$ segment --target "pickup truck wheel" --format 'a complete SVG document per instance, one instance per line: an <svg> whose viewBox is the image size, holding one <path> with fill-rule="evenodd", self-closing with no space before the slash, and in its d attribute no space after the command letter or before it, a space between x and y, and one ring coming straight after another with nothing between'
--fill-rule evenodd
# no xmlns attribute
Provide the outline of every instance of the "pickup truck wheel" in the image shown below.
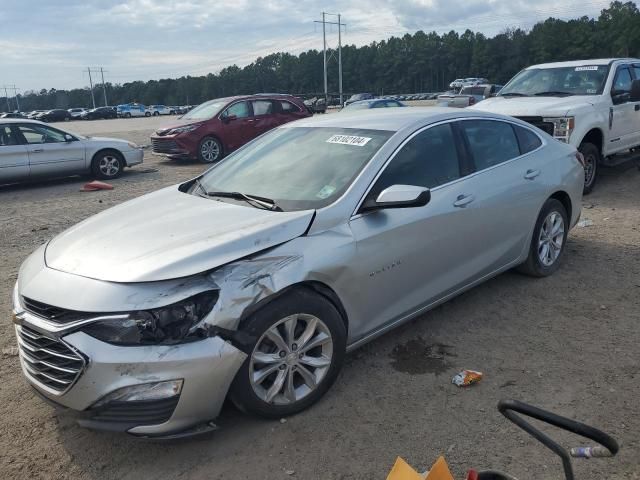
<svg viewBox="0 0 640 480"><path fill-rule="evenodd" d="M583 194L585 195L591 192L595 185L597 178L598 168L601 158L600 151L597 146L591 143L585 142L580 145L579 150L584 157L585 165L585 181L583 189Z"/></svg>

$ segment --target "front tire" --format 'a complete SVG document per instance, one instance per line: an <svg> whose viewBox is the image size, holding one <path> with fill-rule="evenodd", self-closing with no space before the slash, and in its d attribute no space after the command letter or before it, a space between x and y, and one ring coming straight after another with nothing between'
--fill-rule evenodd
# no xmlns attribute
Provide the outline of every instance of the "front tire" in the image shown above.
<svg viewBox="0 0 640 480"><path fill-rule="evenodd" d="M150 117L151 115L151 113L149 112L145 112L144 116L146 117Z"/></svg>
<svg viewBox="0 0 640 480"><path fill-rule="evenodd" d="M248 318L243 331L255 339L250 348L251 352L237 373L230 390L231 399L243 411L269 418L278 418L297 413L311 406L325 394L334 382L343 364L346 348L346 328L341 316L333 304L323 297L305 288L298 288L271 302Z"/></svg>
<svg viewBox="0 0 640 480"><path fill-rule="evenodd" d="M522 273L537 277L545 277L554 273L558 268L565 249L569 226L567 211L562 203L556 199L550 198L544 204L537 219L532 238L527 259L518 269Z"/></svg>
<svg viewBox="0 0 640 480"><path fill-rule="evenodd" d="M111 180L117 178L121 175L125 165L124 159L120 153L113 150L109 150L97 153L92 162L92 171L95 177L102 180Z"/></svg>
<svg viewBox="0 0 640 480"><path fill-rule="evenodd" d="M601 154L599 148L595 145L588 142L584 142L579 147L579 152L583 155L585 163L585 181L583 189L583 194L585 195L590 193L593 189L597 180L598 168L601 158Z"/></svg>
<svg viewBox="0 0 640 480"><path fill-rule="evenodd" d="M208 136L202 139L199 145L198 152L198 159L200 162L208 164L213 163L221 159L223 154L223 150L220 141L215 138L216 137Z"/></svg>

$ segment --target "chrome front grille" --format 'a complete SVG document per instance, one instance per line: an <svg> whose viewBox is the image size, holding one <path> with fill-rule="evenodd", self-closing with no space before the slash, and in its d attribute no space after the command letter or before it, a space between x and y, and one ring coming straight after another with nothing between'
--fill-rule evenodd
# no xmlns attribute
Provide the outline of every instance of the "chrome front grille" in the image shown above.
<svg viewBox="0 0 640 480"><path fill-rule="evenodd" d="M19 350L22 363L29 377L41 387L58 393L62 393L72 386L82 372L85 363L85 359L63 342L43 335L25 326L17 325L16 327Z"/></svg>

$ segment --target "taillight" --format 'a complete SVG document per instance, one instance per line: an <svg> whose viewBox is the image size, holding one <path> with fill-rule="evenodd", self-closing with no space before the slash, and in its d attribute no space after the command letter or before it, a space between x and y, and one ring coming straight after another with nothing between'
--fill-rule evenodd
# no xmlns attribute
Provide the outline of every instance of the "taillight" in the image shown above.
<svg viewBox="0 0 640 480"><path fill-rule="evenodd" d="M583 169L584 168L586 164L585 165L585 160L583 154L577 151L575 153L576 160L582 165Z"/></svg>

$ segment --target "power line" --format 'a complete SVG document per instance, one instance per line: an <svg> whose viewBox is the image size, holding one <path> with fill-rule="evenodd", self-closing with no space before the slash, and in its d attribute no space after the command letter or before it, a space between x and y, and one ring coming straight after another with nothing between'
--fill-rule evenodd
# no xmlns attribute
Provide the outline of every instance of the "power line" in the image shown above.
<svg viewBox="0 0 640 480"><path fill-rule="evenodd" d="M89 77L91 96L93 106L94 110L96 108L96 104L95 100L93 83L91 73L100 73L102 82L102 86L104 98L104 105L107 106L108 104L107 100L106 85L104 79L104 72L108 72L102 68L104 67L96 68L87 67L86 73L88 73Z"/></svg>

